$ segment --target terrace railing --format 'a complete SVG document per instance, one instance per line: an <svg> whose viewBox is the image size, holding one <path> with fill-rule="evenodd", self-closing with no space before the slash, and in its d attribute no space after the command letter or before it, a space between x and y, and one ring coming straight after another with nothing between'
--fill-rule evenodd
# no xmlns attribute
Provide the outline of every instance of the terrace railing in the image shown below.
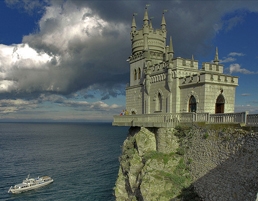
<svg viewBox="0 0 258 201"><path fill-rule="evenodd" d="M177 113L155 114L150 114L128 115L122 115L124 116L115 115L113 123L114 126L129 126L150 127L174 127L181 123L185 123L204 122L212 124L221 124L225 123L240 124L244 124L248 126L258 126L258 114L253 114L251 115L246 112L239 113L226 113L220 114L198 113Z"/></svg>
<svg viewBox="0 0 258 201"><path fill-rule="evenodd" d="M214 114L210 114L209 124L210 123L246 123L247 112L243 112L239 113L228 113Z"/></svg>
<svg viewBox="0 0 258 201"><path fill-rule="evenodd" d="M247 115L246 124L248 126L258 126L258 114L249 114Z"/></svg>

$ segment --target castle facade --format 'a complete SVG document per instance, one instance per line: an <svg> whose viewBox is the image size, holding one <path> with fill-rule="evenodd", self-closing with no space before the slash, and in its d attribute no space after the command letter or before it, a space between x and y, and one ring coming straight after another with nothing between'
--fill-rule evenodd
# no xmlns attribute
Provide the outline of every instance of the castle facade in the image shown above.
<svg viewBox="0 0 258 201"><path fill-rule="evenodd" d="M202 113L233 113L235 101L235 90L238 85L238 77L223 74L223 65L219 64L218 49L216 48L214 61L202 63L202 68L198 70L198 61L193 58L189 59L185 59L180 57L174 58L174 52L171 36L168 45L166 45L167 35L165 17L163 12L160 29L154 29L150 20L149 20L147 8L146 7L144 16L142 29L136 30L135 16L133 15L131 30L131 35L132 51L128 61L130 65L130 82L126 88L126 109L131 114L177 113L191 112Z"/></svg>

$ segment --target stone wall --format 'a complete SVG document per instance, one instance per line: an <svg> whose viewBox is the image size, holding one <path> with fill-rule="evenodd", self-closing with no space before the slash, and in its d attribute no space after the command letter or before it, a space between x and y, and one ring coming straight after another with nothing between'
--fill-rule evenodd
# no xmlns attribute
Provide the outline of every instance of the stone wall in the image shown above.
<svg viewBox="0 0 258 201"><path fill-rule="evenodd" d="M205 200L224 201L228 200L237 201L254 201L256 197L256 193L258 192L258 133L247 132L240 129L234 129L230 129L219 130L199 129L195 130L194 136L191 141L191 148L188 149L186 156L188 161L192 161L190 165L190 171L193 179L196 192Z"/></svg>
<svg viewBox="0 0 258 201"><path fill-rule="evenodd" d="M186 128L178 127L177 129L169 128L147 128L131 127L128 136L123 145L117 182L114 190L117 201L141 200L148 201L157 200L161 201L190 200L225 201L229 200L240 201L254 201L258 190L258 133L250 132L235 128L211 128L194 126L190 128Z"/></svg>

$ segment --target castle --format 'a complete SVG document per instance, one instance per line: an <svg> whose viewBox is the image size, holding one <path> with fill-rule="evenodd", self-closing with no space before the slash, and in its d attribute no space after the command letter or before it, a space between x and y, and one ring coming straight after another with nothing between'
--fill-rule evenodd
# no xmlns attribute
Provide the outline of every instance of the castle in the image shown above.
<svg viewBox="0 0 258 201"><path fill-rule="evenodd" d="M128 60L130 67L130 82L126 88L126 108L129 114L186 113L188 112L216 114L217 113L234 113L235 90L238 85L238 77L223 74L223 65L219 64L218 50L216 47L215 57L213 62L206 62L202 64L202 68L198 70L198 61L193 58L189 59L185 59L180 57L174 58L174 52L171 36L169 40L169 45L166 45L167 35L165 16L163 12L160 29L154 29L148 15L148 11L146 7L144 16L142 29L137 30L136 27L135 15L133 15L131 30L132 53Z"/></svg>

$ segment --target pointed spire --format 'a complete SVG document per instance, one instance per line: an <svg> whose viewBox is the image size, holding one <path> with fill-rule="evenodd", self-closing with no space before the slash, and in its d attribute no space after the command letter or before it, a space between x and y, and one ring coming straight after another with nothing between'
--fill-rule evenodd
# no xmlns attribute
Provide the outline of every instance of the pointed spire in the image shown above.
<svg viewBox="0 0 258 201"><path fill-rule="evenodd" d="M167 10L164 10L162 15L162 19L161 26L162 30L165 30L166 26L165 15L164 15L166 11L167 13Z"/></svg>
<svg viewBox="0 0 258 201"><path fill-rule="evenodd" d="M218 64L219 63L218 52L218 48L216 46L216 51L214 61L215 64Z"/></svg>
<svg viewBox="0 0 258 201"><path fill-rule="evenodd" d="M194 56L192 55L191 63L191 67L194 67Z"/></svg>
<svg viewBox="0 0 258 201"><path fill-rule="evenodd" d="M146 5L145 10L144 19L143 20L144 22L144 26L148 26L149 18L148 17L148 13L147 9L149 5Z"/></svg>
<svg viewBox="0 0 258 201"><path fill-rule="evenodd" d="M136 24L135 17L136 13L134 13L133 16L132 21L131 30L134 31L136 30Z"/></svg>
<svg viewBox="0 0 258 201"><path fill-rule="evenodd" d="M170 40L169 49L168 53L174 53L173 49L172 40L172 36L170 36Z"/></svg>
<svg viewBox="0 0 258 201"><path fill-rule="evenodd" d="M166 23L164 13L167 11L164 10L162 15L162 19L161 26L164 25L166 26Z"/></svg>

